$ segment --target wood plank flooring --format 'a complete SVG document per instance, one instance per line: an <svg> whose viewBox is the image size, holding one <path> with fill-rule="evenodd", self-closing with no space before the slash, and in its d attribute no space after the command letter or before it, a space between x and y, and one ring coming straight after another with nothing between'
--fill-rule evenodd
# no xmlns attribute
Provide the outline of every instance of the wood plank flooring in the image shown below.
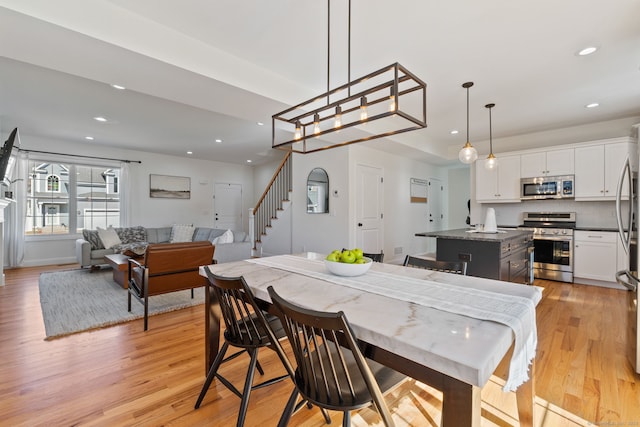
<svg viewBox="0 0 640 427"><path fill-rule="evenodd" d="M225 388L214 382L199 410L192 409L204 380L204 309L200 306L150 317L148 332L143 331L142 320L46 341L39 302L38 280L39 272L75 268L77 264L6 270L6 286L0 288L0 426L233 426L240 400ZM640 426L640 381L626 360L626 291L537 280L536 285L545 287L544 297L538 308L538 347L536 367L536 413L538 426ZM408 380L386 397L398 426L438 426L440 418L441 394L413 380ZM291 383L287 381L252 393L246 426L275 426L291 390ZM495 375L482 391L483 401L482 426L517 426L515 396L501 391L502 380ZM304 410L294 416L291 426L325 426L318 409ZM242 384L247 359L239 358L225 366L225 371L235 384ZM275 354L266 350L259 357L269 376L284 372ZM366 409L353 416L353 426L381 425L374 411ZM333 424L340 425L340 415L333 414Z"/></svg>

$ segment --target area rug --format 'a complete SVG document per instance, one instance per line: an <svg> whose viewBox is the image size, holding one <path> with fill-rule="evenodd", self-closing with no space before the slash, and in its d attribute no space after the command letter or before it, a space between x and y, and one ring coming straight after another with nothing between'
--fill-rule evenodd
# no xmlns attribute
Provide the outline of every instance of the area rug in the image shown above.
<svg viewBox="0 0 640 427"><path fill-rule="evenodd" d="M42 273L39 279L40 300L47 339L126 322L144 317L144 306L132 297L132 312L127 311L127 295L128 291L113 281L111 269L92 272L87 269ZM193 300L188 290L149 297L149 316L204 303L204 287L195 289Z"/></svg>

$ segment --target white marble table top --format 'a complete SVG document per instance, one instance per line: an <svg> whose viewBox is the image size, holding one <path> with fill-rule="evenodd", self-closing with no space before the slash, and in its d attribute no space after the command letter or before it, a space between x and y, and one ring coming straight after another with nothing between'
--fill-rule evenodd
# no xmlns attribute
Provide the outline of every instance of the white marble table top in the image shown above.
<svg viewBox="0 0 640 427"><path fill-rule="evenodd" d="M284 298L303 307L324 311L343 311L360 339L464 382L481 387L487 382L513 342L513 332L507 325L451 313L385 296L331 283L320 279L261 265L248 261L232 262L208 266L216 274L230 277L243 276L257 297L270 302L267 289L271 285ZM541 290L535 287L475 277L455 275L382 263L373 263L372 270L433 281L463 287L471 287L530 299L535 306L541 300ZM309 253L300 255L314 259L324 259L322 254ZM200 274L205 275L202 266Z"/></svg>

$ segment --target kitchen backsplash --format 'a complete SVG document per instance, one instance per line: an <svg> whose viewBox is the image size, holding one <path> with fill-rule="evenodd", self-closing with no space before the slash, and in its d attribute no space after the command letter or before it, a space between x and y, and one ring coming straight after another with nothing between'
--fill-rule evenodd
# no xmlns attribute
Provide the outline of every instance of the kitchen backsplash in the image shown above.
<svg viewBox="0 0 640 427"><path fill-rule="evenodd" d="M497 225L501 226L517 226L523 223L523 212L576 212L576 221L578 227L588 227L617 228L616 221L615 202L611 201L602 201L578 202L571 200L537 200L533 201L524 201L519 203L499 204L485 204L479 205L482 211L472 212L471 224L483 223L487 208L491 207L495 209Z"/></svg>

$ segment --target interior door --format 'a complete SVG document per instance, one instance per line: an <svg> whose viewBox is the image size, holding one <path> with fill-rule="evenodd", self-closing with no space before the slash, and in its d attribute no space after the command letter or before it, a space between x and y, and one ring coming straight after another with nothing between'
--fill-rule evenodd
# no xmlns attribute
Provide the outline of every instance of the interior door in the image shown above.
<svg viewBox="0 0 640 427"><path fill-rule="evenodd" d="M379 168L359 164L356 168L356 219L357 223L356 232L356 246L369 253L378 253L382 250L384 245L383 196L383 171Z"/></svg>
<svg viewBox="0 0 640 427"><path fill-rule="evenodd" d="M434 178L428 178L427 199L428 218L427 231L439 231L443 229L444 216L443 213L443 198L444 188L441 180ZM428 253L436 253L436 239L427 239L427 249Z"/></svg>
<svg viewBox="0 0 640 427"><path fill-rule="evenodd" d="M428 231L439 231L443 229L444 216L443 213L443 198L444 188L441 180L434 178L428 178L428 190L427 188L428 195L428 214L429 216Z"/></svg>
<svg viewBox="0 0 640 427"><path fill-rule="evenodd" d="M214 227L220 229L243 230L242 217L242 188L241 184L222 183L216 183L214 187Z"/></svg>

